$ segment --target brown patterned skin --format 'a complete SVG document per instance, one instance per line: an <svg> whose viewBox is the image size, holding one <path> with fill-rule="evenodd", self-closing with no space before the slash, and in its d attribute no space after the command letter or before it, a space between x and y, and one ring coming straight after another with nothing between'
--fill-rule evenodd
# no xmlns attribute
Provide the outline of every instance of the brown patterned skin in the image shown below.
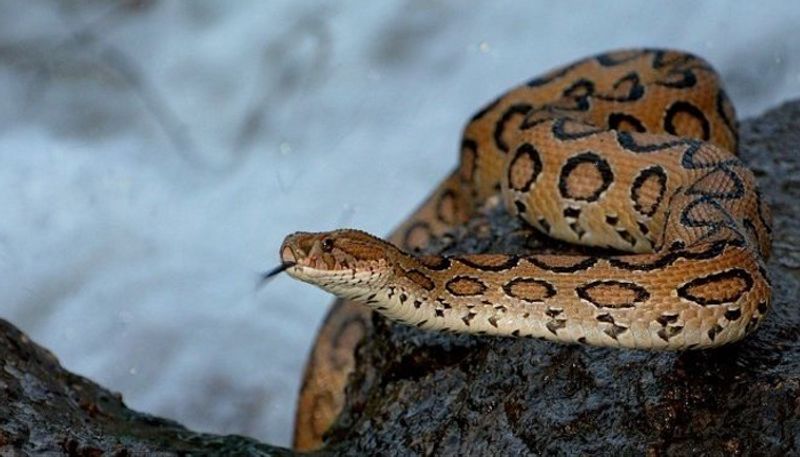
<svg viewBox="0 0 800 457"><path fill-rule="evenodd" d="M770 215L761 200L752 173L736 158L737 140L735 112L711 66L700 58L676 51L634 50L604 54L579 61L512 89L472 117L463 134L460 165L387 242L354 230L289 235L280 249L288 274L350 300L365 304L392 319L432 330L538 337L556 341L629 348L677 350L714 347L740 339L755 328L770 306L770 287L763 266L770 249ZM448 258L412 255L416 250L470 217L487 199L500 193L508 210L548 236L572 243L612 248L629 253L603 258L550 255L522 257L506 254L474 255Z"/></svg>
<svg viewBox="0 0 800 457"><path fill-rule="evenodd" d="M314 348L307 363L298 400L294 429L294 449L300 451L312 450L321 446L323 435L343 408L345 398L344 391L348 376L354 370L354 351L356 346L368 332L370 325L370 309L355 301L336 302L329 312L317 336Z"/></svg>

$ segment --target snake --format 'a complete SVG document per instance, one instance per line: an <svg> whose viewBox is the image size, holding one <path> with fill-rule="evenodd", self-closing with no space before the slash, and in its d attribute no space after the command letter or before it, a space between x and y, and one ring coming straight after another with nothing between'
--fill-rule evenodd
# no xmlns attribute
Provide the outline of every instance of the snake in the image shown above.
<svg viewBox="0 0 800 457"><path fill-rule="evenodd" d="M738 123L735 110L716 71L702 58L682 51L662 49L633 49L608 52L572 62L510 89L470 117L461 137L459 165L386 241L362 231L345 229L317 233L297 232L286 237L279 250L281 265L268 276L282 272L399 322L432 331L540 338L558 342L646 350L684 350L710 348L737 341L757 328L771 306L771 287L765 266L771 248L771 217L752 173L738 157ZM524 256L506 252L448 256L420 254L432 240L451 232L496 198L529 228L566 243L605 249L608 255L537 254Z"/></svg>

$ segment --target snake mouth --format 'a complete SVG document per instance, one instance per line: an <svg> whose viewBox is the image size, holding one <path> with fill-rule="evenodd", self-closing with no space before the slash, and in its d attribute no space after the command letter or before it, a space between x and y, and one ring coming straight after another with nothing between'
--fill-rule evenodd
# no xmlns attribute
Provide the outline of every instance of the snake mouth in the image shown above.
<svg viewBox="0 0 800 457"><path fill-rule="evenodd" d="M281 260L283 264L297 264L297 260L298 256L295 253L290 246L284 246L281 251Z"/></svg>
<svg viewBox="0 0 800 457"><path fill-rule="evenodd" d="M325 246L325 239L316 234L312 234L299 232L287 237L281 247L280 252L281 261L283 265L291 264L289 273L295 272L299 269L307 269L329 271L348 269L348 262L344 259L336 259Z"/></svg>
<svg viewBox="0 0 800 457"><path fill-rule="evenodd" d="M261 275L261 284L264 284L276 276L284 272L287 272L294 277L293 273L296 273L295 269L298 265L298 256L293 249L284 242L284 245L282 246L280 255L281 261L280 265Z"/></svg>
<svg viewBox="0 0 800 457"><path fill-rule="evenodd" d="M311 267L309 262L300 263L298 259L302 260L307 258L301 255L299 255L289 246L283 246L280 255L281 261L280 265L261 275L261 284L266 283L274 277L286 271L291 276L296 276L301 273L304 268Z"/></svg>

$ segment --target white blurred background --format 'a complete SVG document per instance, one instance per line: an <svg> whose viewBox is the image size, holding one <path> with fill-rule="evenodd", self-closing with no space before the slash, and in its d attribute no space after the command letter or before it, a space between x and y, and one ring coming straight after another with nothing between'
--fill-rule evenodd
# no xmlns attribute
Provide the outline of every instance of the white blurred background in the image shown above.
<svg viewBox="0 0 800 457"><path fill-rule="evenodd" d="M405 216L455 163L461 125L476 109L506 89L552 67L589 54L620 47L658 46L684 48L706 57L720 70L741 117L753 116L800 93L800 2L767 2L503 2L467 3L456 0L327 1L1 0L0 5L0 313L53 351L67 368L121 392L130 407L175 419L202 431L243 434L281 445L289 444L294 404L305 356L332 297L283 276L256 292L257 274L275 265L282 236L296 230L321 230L349 226L384 235Z"/></svg>

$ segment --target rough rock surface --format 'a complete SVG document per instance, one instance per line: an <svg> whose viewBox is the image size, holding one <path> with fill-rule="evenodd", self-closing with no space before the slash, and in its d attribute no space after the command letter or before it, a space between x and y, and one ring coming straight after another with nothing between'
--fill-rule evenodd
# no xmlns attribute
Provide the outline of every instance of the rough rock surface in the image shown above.
<svg viewBox="0 0 800 457"><path fill-rule="evenodd" d="M127 408L119 395L111 392L84 378L64 370L50 352L34 343L24 334L6 321L0 319L0 456L47 455L91 456L190 455L228 455L271 456L294 455L290 451L259 443L254 440L239 436L222 436L192 432L174 422L133 411Z"/></svg>
<svg viewBox="0 0 800 457"><path fill-rule="evenodd" d="M327 435L328 449L350 454L441 455L788 455L800 453L800 237L800 102L792 102L742 125L741 155L758 176L760 186L774 213L774 252L769 267L774 286L774 309L758 331L740 343L712 351L659 353L561 345L541 341L428 333L374 316L369 332L357 352L357 367L347 388L348 399L343 412ZM474 219L451 240L433 250L447 253L506 251L524 253L553 248L554 243L531 234L499 208Z"/></svg>

